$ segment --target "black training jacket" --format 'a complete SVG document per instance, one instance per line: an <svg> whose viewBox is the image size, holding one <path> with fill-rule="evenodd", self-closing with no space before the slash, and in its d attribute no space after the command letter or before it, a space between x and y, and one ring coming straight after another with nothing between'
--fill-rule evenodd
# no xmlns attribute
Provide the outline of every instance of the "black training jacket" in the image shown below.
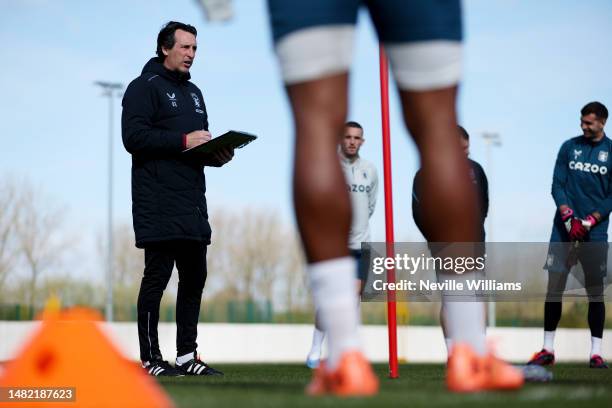
<svg viewBox="0 0 612 408"><path fill-rule="evenodd" d="M208 130L208 118L201 91L189 80L190 76L168 71L156 58L152 58L144 67L140 76L131 82L124 95L122 103L122 137L125 148L132 156L132 203L133 223L137 247L142 248L148 243L167 240L186 239L210 243L211 231L208 220L204 168L203 163L183 156L183 135L196 130Z"/></svg>
<svg viewBox="0 0 612 408"><path fill-rule="evenodd" d="M479 242L485 242L485 231L484 224L488 213L489 207L488 181L485 173L479 163L468 158L470 170L470 178L477 190L479 210ZM421 170L419 170L414 177L412 195L412 202L413 218L419 230L425 235L423 225L423 219L422 208L420 204L420 198L422 194L422 189Z"/></svg>

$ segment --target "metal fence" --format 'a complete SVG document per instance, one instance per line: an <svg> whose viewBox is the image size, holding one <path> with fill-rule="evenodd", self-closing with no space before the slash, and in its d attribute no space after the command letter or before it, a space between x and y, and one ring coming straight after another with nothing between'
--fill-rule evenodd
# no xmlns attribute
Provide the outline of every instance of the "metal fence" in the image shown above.
<svg viewBox="0 0 612 408"><path fill-rule="evenodd" d="M314 318L313 310L276 310L272 301L252 301L231 300L220 302L202 302L199 321L205 323L276 323L313 324ZM543 320L543 305L539 303L520 304L516 303L498 303L497 314L497 325L503 327L541 327ZM439 325L439 304L409 303L398 303L398 325L435 326ZM587 327L587 314L588 302L566 302L560 327ZM35 319L43 308L32 308L23 304L0 304L0 321L25 321ZM363 324L386 324L386 303L362 303L361 314ZM114 305L114 321L137 321L136 303L127 304L123 303ZM176 309L173 303L162 303L159 316L161 322L172 322L176 320ZM606 323L606 327L612 326L612 317L609 313ZM95 308L104 316L104 307L100 305ZM606 305L611 308L611 304Z"/></svg>

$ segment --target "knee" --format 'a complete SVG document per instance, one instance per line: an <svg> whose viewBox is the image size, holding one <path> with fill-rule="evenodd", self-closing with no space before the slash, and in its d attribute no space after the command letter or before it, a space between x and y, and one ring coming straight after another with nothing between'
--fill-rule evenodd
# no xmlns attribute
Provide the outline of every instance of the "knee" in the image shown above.
<svg viewBox="0 0 612 408"><path fill-rule="evenodd" d="M184 291L191 294L197 295L202 293L204 288L207 277L206 271L204 273L198 276L188 280L179 280L178 286L180 291Z"/></svg>
<svg viewBox="0 0 612 408"><path fill-rule="evenodd" d="M142 279L141 284L141 288L145 287L150 289L157 290L163 292L166 288L171 276L171 273L165 274L166 273L160 274L145 274Z"/></svg>

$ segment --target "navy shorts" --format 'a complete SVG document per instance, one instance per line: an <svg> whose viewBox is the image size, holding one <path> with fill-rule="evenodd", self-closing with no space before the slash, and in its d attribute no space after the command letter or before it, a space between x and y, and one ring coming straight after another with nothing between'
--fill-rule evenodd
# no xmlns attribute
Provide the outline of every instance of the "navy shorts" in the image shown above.
<svg viewBox="0 0 612 408"><path fill-rule="evenodd" d="M351 256L357 261L357 279L363 281L367 280L368 267L369 259L369 254L368 250L358 250L350 249Z"/></svg>
<svg viewBox="0 0 612 408"><path fill-rule="evenodd" d="M608 249L607 234L600 234L588 235L585 242L576 243L570 241L567 231L563 225L555 221L553 227L545 267L550 273L567 274L579 263L584 273L587 278L604 278L607 274L607 267Z"/></svg>
<svg viewBox="0 0 612 408"><path fill-rule="evenodd" d="M327 75L348 71L352 57L353 35L360 7L367 7L380 41L384 44L396 81L401 89L426 90L447 87L457 83L461 74L462 36L461 0L268 0L273 37L284 80L288 84L315 80Z"/></svg>
<svg viewBox="0 0 612 408"><path fill-rule="evenodd" d="M546 302L555 302L562 301L564 295L569 291L585 289L590 301L602 301L606 285L608 252L607 231L601 229L597 229L588 234L584 242L571 242L566 229L559 216L555 215L545 267L548 272L548 282ZM569 279L570 273L575 279Z"/></svg>

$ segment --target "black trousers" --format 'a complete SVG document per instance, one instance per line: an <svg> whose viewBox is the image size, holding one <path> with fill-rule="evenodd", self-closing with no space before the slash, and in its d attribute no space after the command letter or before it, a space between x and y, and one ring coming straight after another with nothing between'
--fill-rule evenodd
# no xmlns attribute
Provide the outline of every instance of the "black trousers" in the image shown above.
<svg viewBox="0 0 612 408"><path fill-rule="evenodd" d="M176 343L178 356L194 352L197 348L197 328L202 294L207 275L206 259L207 245L197 241L179 240L151 243L145 247L145 267L138 297L138 329L140 348L140 357L142 361L162 360L162 355L159 348L158 331L159 312L161 299L172 273L175 262L178 271L179 279L176 306L176 314L177 334Z"/></svg>
<svg viewBox="0 0 612 408"><path fill-rule="evenodd" d="M562 298L565 291L568 277L575 265L580 262L583 274L574 275L586 291L589 301L587 319L592 337L602 338L605 324L604 279L607 273L608 243L596 241L594 242L586 242L577 246L571 243L561 242L552 242L549 251L549 258L552 257L552 261L548 268L548 284L546 300L544 308L544 331L555 331L562 316Z"/></svg>
<svg viewBox="0 0 612 408"><path fill-rule="evenodd" d="M603 276L596 272L589 273L585 269L584 285L589 301L587 316L588 323L592 337L602 338L605 324L605 318L604 287ZM557 273L549 271L549 276L546 301L544 307L544 331L555 331L560 321L562 314L562 298L566 285L568 273Z"/></svg>

